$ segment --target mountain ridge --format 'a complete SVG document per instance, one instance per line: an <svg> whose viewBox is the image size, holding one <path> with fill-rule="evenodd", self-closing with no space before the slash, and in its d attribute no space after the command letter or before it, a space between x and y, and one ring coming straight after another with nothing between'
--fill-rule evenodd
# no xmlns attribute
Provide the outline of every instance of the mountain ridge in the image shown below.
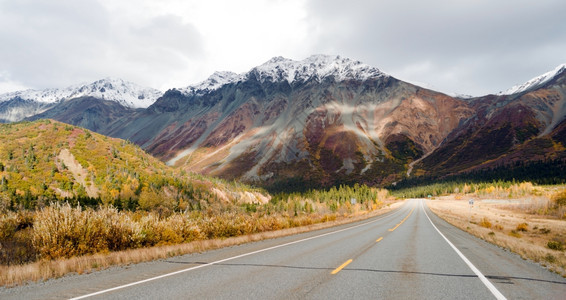
<svg viewBox="0 0 566 300"><path fill-rule="evenodd" d="M78 84L59 89L55 88L40 90L34 90L32 89L0 94L0 102L4 102L16 97L23 99L46 103L55 103L74 98L89 96L105 100L114 100L127 107L134 108L146 108L152 104L163 93L155 89L143 87L134 83L117 78L108 77L86 84Z"/></svg>
<svg viewBox="0 0 566 300"><path fill-rule="evenodd" d="M525 83L514 86L503 92L499 93L499 95L508 95L517 94L540 87L547 83L561 74L566 71L566 64L562 64L557 66L554 70L550 71L526 81Z"/></svg>
<svg viewBox="0 0 566 300"><path fill-rule="evenodd" d="M288 85L296 81L304 81L314 77L320 80L330 76L334 76L336 81L342 81L350 79L359 80L365 80L371 77L384 76L388 76L377 69L361 62L335 55L319 55L312 55L302 60L294 60L278 56L272 58L266 62L253 68L246 72L238 74L230 71L215 72L206 80L194 85L190 85L185 88L177 89L186 95L193 93L204 92L209 92L217 89L224 85L236 83L245 80L251 76L256 76L260 82L269 81L273 82L282 81L287 81Z"/></svg>
<svg viewBox="0 0 566 300"><path fill-rule="evenodd" d="M434 172L448 176L482 169L495 164L516 161L524 153L527 160L562 158L563 145L560 141L561 131L557 131L566 116L566 77L563 65L514 89L514 93L467 98L455 97L402 81L360 62L338 56L315 55L299 61L275 57L245 73L216 72L203 82L185 88L168 90L151 105L144 109L115 108L107 100L79 98L59 103L43 114L36 115L87 127L109 136L130 140L161 160L184 170L267 185L302 182L317 187L348 183L363 183L371 185L386 185L411 176L423 176ZM534 147L543 155L525 155ZM552 136L545 142L537 139ZM555 148L546 147L550 141Z"/></svg>

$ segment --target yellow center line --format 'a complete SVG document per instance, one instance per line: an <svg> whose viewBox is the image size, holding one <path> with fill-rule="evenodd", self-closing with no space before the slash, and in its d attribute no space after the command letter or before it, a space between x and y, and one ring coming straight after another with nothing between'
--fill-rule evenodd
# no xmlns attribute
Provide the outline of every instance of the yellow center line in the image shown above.
<svg viewBox="0 0 566 300"><path fill-rule="evenodd" d="M384 237L381 237L377 239L376 242L380 242L383 238Z"/></svg>
<svg viewBox="0 0 566 300"><path fill-rule="evenodd" d="M354 260L350 259L344 263L333 271L330 273L333 275L338 273L339 272L345 267L353 261Z"/></svg>
<svg viewBox="0 0 566 300"><path fill-rule="evenodd" d="M393 228L389 229L390 232L393 231L399 227L404 221L408 219L408 218L412 213L414 211L415 207L413 207L413 208L409 214L399 223Z"/></svg>

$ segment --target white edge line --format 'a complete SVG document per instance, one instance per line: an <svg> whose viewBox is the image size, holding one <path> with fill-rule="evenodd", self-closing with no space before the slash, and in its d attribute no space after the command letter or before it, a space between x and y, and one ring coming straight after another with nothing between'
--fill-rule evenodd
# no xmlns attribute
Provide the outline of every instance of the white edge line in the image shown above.
<svg viewBox="0 0 566 300"><path fill-rule="evenodd" d="M459 249L450 242L440 231L434 224L429 217L424 207L424 202L425 201L421 200L421 206L427 218L432 225L436 230L452 248L468 266L478 277L482 282L490 291L496 298L502 300L506 300L506 297L486 278L459 250Z"/></svg>
<svg viewBox="0 0 566 300"><path fill-rule="evenodd" d="M254 251L212 262L206 264L188 268L154 277L111 288L88 294L72 298L69 300L75 300L82 299L99 295L110 292L129 287L141 284L160 279L178 274L213 265L221 263L243 257L259 253L302 242L345 231L349 230L370 224L378 221L382 219L377 215L378 219L343 229L307 238L291 242ZM387 217L392 215L382 216Z"/></svg>

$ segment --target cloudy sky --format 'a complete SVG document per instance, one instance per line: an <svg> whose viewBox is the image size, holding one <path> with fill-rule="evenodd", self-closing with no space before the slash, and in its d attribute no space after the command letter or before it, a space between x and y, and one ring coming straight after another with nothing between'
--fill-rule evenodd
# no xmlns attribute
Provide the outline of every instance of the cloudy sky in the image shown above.
<svg viewBox="0 0 566 300"><path fill-rule="evenodd" d="M330 0L202 0L198 1L176 0L0 0L0 93L27 88L40 89L53 87L58 88L108 77L116 77L163 90L174 87L182 87L202 81L215 71L245 72L275 56L301 60L312 54L337 54L370 64L395 77L448 93L457 93L477 96L505 90L566 63L566 1L562 0L377 0L373 1L351 0L346 1Z"/></svg>

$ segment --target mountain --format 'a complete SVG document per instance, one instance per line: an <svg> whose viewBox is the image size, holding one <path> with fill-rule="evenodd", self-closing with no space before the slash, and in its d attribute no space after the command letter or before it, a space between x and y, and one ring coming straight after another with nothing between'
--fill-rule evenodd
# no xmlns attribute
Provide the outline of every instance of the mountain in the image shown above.
<svg viewBox="0 0 566 300"><path fill-rule="evenodd" d="M500 93L502 95L509 95L521 93L527 91L531 91L544 86L547 83L551 81L556 78L558 78L563 75L566 70L566 64L562 64L553 70L532 79L523 84L515 86L511 88L504 92Z"/></svg>
<svg viewBox="0 0 566 300"><path fill-rule="evenodd" d="M244 73L217 72L201 83L167 91L147 108L135 108L95 96L85 96L57 102L31 118L50 118L91 129L103 134L131 141L161 160L182 170L250 182L275 189L326 187L338 184L362 183L381 186L425 178L438 179L461 176L489 177L503 176L520 179L527 176L557 178L566 162L566 140L565 65L502 93L480 97L456 97L420 87L397 79L367 64L339 56L315 55L299 61L276 57ZM37 103L18 100L33 107ZM538 168L545 171L527 171Z"/></svg>
<svg viewBox="0 0 566 300"><path fill-rule="evenodd" d="M130 140L164 161L184 169L231 179L235 178L267 185L287 184L288 180L319 186L327 186L342 182L361 182L376 185L399 180L408 169L408 164L436 148L462 122L474 114L468 102L406 83L363 63L338 56L315 55L301 61L277 57L243 74L224 72L215 74L200 84L177 90L169 90L149 108L111 124L108 134Z"/></svg>
<svg viewBox="0 0 566 300"><path fill-rule="evenodd" d="M54 106L53 103L34 101L36 100L22 98L15 95L7 100L0 102L0 123L6 123L19 121L32 116L36 115L45 111Z"/></svg>
<svg viewBox="0 0 566 300"><path fill-rule="evenodd" d="M192 175L170 168L135 145L129 142L104 136L82 128L50 120L7 124L0 124L0 210L13 205L27 208L40 207L59 200L77 201L84 205L96 206L103 203L110 203L119 208L133 208L166 210L183 209L189 206L200 207L206 203L218 202L219 199L228 203L235 203L246 199L253 202L265 202L267 198L256 192L245 191L241 188L197 175Z"/></svg>
<svg viewBox="0 0 566 300"><path fill-rule="evenodd" d="M22 120L44 112L60 104L77 98L90 97L101 100L112 101L117 103L126 108L146 108L155 102L163 93L157 90L140 86L136 84L119 79L111 78L107 78L88 84L83 84L71 86L67 88L61 89L29 90L7 93L0 95L0 122L13 122Z"/></svg>
<svg viewBox="0 0 566 300"><path fill-rule="evenodd" d="M121 105L119 102L97 98L90 96L84 96L65 101L59 102L49 107L46 111L36 114L25 119L32 121L42 119L51 119L81 127L97 132L104 133L108 125L117 120L125 117L134 114L137 109L132 108Z"/></svg>
<svg viewBox="0 0 566 300"><path fill-rule="evenodd" d="M450 134L445 142L437 149L415 166L416 172L422 175L445 177L466 174L480 176L497 171L497 177L517 178L531 176L530 180L536 180L536 174L525 173L540 173L539 176L560 177L560 170L566 170L566 65L562 65L550 72L537 77L498 95L492 95L471 99L469 103L476 113ZM531 168L536 165L539 170L526 172L525 168Z"/></svg>

